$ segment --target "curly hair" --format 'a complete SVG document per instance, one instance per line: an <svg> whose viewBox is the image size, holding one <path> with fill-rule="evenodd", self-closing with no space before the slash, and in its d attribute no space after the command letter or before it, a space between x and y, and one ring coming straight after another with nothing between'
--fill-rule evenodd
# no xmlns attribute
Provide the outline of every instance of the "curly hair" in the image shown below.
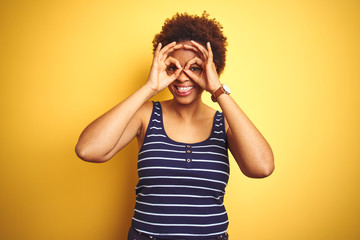
<svg viewBox="0 0 360 240"><path fill-rule="evenodd" d="M176 42L193 40L205 46L207 42L210 42L213 53L213 60L215 64L217 72L220 75L224 69L225 65L226 55L227 38L223 35L222 26L216 19L209 19L209 15L204 10L202 16L192 15L185 13L181 14L177 13L171 18L166 19L161 32L155 35L153 42L153 53L156 49L157 45L161 42L163 46L164 46L176 40Z"/></svg>

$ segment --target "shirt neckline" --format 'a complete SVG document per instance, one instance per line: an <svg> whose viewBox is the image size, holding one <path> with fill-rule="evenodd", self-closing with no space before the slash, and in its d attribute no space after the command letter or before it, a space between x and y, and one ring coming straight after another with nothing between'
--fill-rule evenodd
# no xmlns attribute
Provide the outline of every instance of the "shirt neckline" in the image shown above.
<svg viewBox="0 0 360 240"><path fill-rule="evenodd" d="M170 138L166 132L164 125L163 117L163 113L162 106L159 100L159 107L161 112L160 116L161 124L164 134L168 140L169 138L169 140L174 143L186 145L199 145L204 143L210 140L210 139L213 135L214 130L215 126L215 120L218 113L220 113L217 109L214 115L212 124L211 131L210 135L205 140L193 143L180 142L172 139L173 138Z"/></svg>

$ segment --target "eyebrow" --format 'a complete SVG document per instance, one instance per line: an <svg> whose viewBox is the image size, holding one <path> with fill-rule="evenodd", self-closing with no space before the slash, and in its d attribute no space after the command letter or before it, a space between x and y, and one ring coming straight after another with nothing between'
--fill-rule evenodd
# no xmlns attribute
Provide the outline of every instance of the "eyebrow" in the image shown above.
<svg viewBox="0 0 360 240"><path fill-rule="evenodd" d="M196 63L193 63L189 66L194 66L195 65L201 67L201 65L199 65L199 64L195 62ZM187 65L187 64L186 63L186 65Z"/></svg>

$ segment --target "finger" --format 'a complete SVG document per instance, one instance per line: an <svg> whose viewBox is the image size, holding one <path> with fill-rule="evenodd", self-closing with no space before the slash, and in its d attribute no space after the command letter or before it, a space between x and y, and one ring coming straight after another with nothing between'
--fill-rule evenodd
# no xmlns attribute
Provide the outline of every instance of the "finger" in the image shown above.
<svg viewBox="0 0 360 240"><path fill-rule="evenodd" d="M160 60L162 56L164 51L165 51L175 44L175 42L173 42L166 45L166 46L162 48L162 43L159 43L155 51L154 57L154 61L156 61Z"/></svg>
<svg viewBox="0 0 360 240"><path fill-rule="evenodd" d="M182 71L182 69L177 69L176 71L167 78L164 81L166 86L168 86L179 77Z"/></svg>
<svg viewBox="0 0 360 240"><path fill-rule="evenodd" d="M161 60L163 55L172 47L176 45L176 44L175 40L174 42L172 42L168 44L165 46L160 50L158 59Z"/></svg>
<svg viewBox="0 0 360 240"><path fill-rule="evenodd" d="M154 56L158 56L162 46L162 45L161 41L159 44L158 42L157 48L156 48Z"/></svg>
<svg viewBox="0 0 360 240"><path fill-rule="evenodd" d="M183 47L187 50L189 50L194 51L200 58L202 56L202 52L197 48L193 46L189 45L183 45Z"/></svg>
<svg viewBox="0 0 360 240"><path fill-rule="evenodd" d="M190 70L188 69L183 69L183 70L186 74L187 75L193 80L193 81L198 82L199 76L200 75L197 75Z"/></svg>
<svg viewBox="0 0 360 240"><path fill-rule="evenodd" d="M192 70L187 69L183 69L183 70L187 76L191 78L191 80L192 80L200 86L202 86L201 81L201 80L203 77L203 73L202 73L199 75L196 74L191 71Z"/></svg>
<svg viewBox="0 0 360 240"><path fill-rule="evenodd" d="M163 61L168 57L168 55L174 51L179 49L183 47L182 44L178 44L176 45L175 45L167 50L167 51L163 53L160 60Z"/></svg>
<svg viewBox="0 0 360 240"><path fill-rule="evenodd" d="M208 57L208 53L206 49L200 44L192 40L191 39L191 43L198 48L203 55L205 59Z"/></svg>
<svg viewBox="0 0 360 240"><path fill-rule="evenodd" d="M210 42L207 42L207 46L209 61L212 62L213 60L213 54Z"/></svg>
<svg viewBox="0 0 360 240"><path fill-rule="evenodd" d="M181 44L177 44L167 49L163 54L168 54L174 51L183 47L183 45Z"/></svg>
<svg viewBox="0 0 360 240"><path fill-rule="evenodd" d="M174 41L170 43L163 47L160 52L163 53L165 52L170 48L176 45L176 42Z"/></svg>
<svg viewBox="0 0 360 240"><path fill-rule="evenodd" d="M178 68L171 76L172 81L178 78L183 70L182 68Z"/></svg>
<svg viewBox="0 0 360 240"><path fill-rule="evenodd" d="M159 53L161 49L162 44L160 42L157 46L156 50L155 50L153 59L153 63L157 61L159 56Z"/></svg>
<svg viewBox="0 0 360 240"><path fill-rule="evenodd" d="M198 64L199 66L203 66L203 62L199 57L195 57L193 58L187 62L186 66L185 64L185 69L189 69L189 67L193 64Z"/></svg>
<svg viewBox="0 0 360 240"><path fill-rule="evenodd" d="M184 44L186 45L183 45L184 48L188 50L192 50L196 52L201 53L200 50L199 51L196 47L188 45Z"/></svg>
<svg viewBox="0 0 360 240"><path fill-rule="evenodd" d="M168 57L165 61L166 62L164 62L166 66L171 66L169 65L174 64L178 69L182 69L182 67L177 59L176 59L172 57Z"/></svg>

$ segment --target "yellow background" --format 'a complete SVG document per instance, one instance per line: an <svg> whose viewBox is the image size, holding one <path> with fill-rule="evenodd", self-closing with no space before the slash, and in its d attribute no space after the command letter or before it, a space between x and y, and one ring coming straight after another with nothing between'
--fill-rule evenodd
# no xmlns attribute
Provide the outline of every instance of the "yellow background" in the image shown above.
<svg viewBox="0 0 360 240"><path fill-rule="evenodd" d="M271 144L275 156L276 170L269 178L259 180L244 177L231 157L231 175L225 199L230 221L229 232L231 240L292 239L360 239L359 208L360 164L360 110L359 106L360 54L360 1L289 1L285 0L265 1L210 1L206 0L190 1L100 1L62 0L50 1L2 0L0 6L0 81L1 126L0 139L0 240L124 240L130 223L135 200L137 146L135 140L106 164L94 164L79 160L74 153L74 147L81 131L87 124L140 87L146 79L152 58L151 43L154 35L160 31L164 20L179 11L200 14L205 10L222 23L229 43L226 69L220 80L231 87L233 97ZM154 99L161 100L171 96L166 90ZM204 94L203 100L218 109L210 100L209 94Z"/></svg>

